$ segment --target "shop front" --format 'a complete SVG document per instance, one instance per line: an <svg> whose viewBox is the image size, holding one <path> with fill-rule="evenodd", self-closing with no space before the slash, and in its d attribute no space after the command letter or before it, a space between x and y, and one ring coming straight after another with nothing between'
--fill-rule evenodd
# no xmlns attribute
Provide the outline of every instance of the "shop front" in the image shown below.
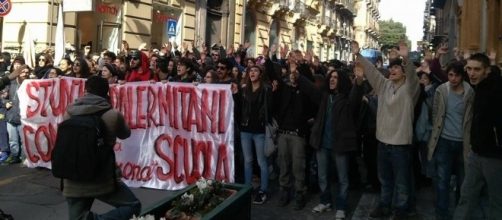
<svg viewBox="0 0 502 220"><path fill-rule="evenodd" d="M121 37L122 29L122 21L123 11L122 0L97 0L94 11L77 12L76 16L77 22L76 44L81 48L87 45L91 45L93 51L101 51L105 49L115 52L120 50L122 35Z"/></svg>
<svg viewBox="0 0 502 220"><path fill-rule="evenodd" d="M182 40L182 31L181 27L183 27L182 11L180 8L172 7L164 3L158 2L153 2L152 13L151 41L152 48L160 48L164 43L171 42L175 42L180 44Z"/></svg>

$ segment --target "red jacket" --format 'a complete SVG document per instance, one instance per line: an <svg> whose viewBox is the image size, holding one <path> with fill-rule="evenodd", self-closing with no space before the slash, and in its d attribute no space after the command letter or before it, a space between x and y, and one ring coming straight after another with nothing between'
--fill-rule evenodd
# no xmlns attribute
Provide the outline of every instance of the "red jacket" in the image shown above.
<svg viewBox="0 0 502 220"><path fill-rule="evenodd" d="M152 79L155 80L156 77L153 76L149 68L149 64L147 56L143 53L141 53L141 64L140 68L132 70L126 76L126 81L129 82L144 81L148 81Z"/></svg>

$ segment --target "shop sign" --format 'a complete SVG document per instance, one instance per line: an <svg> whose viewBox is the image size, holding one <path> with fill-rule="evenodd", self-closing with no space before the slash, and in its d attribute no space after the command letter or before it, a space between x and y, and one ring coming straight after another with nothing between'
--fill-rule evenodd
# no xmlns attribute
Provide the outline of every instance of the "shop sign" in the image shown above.
<svg viewBox="0 0 502 220"><path fill-rule="evenodd" d="M176 32L177 20L169 19L168 22L168 27L167 34L170 36L175 36L176 34Z"/></svg>
<svg viewBox="0 0 502 220"><path fill-rule="evenodd" d="M165 23L169 21L170 20L176 20L172 18L174 17L171 17L171 16L159 13L155 13L154 18L154 20L158 23Z"/></svg>
<svg viewBox="0 0 502 220"><path fill-rule="evenodd" d="M103 14L107 14L115 16L117 16L118 12L119 9L114 5L103 4L99 4L96 8L96 11Z"/></svg>
<svg viewBox="0 0 502 220"><path fill-rule="evenodd" d="M2 17L8 15L11 10L12 6L12 4L10 0L0 0L0 17Z"/></svg>
<svg viewBox="0 0 502 220"><path fill-rule="evenodd" d="M63 12L76 12L93 11L93 0L64 0L63 3Z"/></svg>

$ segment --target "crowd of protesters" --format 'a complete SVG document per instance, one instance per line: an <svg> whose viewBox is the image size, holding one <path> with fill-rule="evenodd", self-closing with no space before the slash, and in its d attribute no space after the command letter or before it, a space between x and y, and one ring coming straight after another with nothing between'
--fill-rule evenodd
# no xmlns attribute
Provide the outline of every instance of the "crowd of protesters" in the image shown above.
<svg viewBox="0 0 502 220"><path fill-rule="evenodd" d="M408 60L408 47L402 44L390 51L388 68L383 68L383 60L372 63L359 54L359 45L355 41L351 48L355 59L350 63L334 60L322 63L311 51L291 50L287 47L263 46L259 57L248 56L249 44L226 48L218 45L194 47L191 43L178 46L168 43L157 49L130 50L124 41L119 54L104 50L100 54L92 52L87 45L80 56L67 56L55 65L51 52L38 54L35 67L28 66L22 57L11 58L7 53L1 54L0 71L20 72L7 84L2 77L2 85L11 84L1 92L0 119L0 162L4 164L20 163L23 158L21 147L19 104L16 91L24 79L42 79L63 76L82 78L98 75L106 79L110 84L140 81L231 84L235 105L235 153L236 181L251 185L254 177L260 180L252 203L264 204L272 194L279 195L279 206L286 206L293 200L296 211L304 208L309 190L320 190L319 203L311 211L317 213L335 210L335 219L344 219L349 211L348 202L349 188L361 187L372 192L380 192L379 204L369 215L374 218L391 216L395 219L406 219L416 214L415 206L416 188L431 183L435 191L435 206L437 219L472 219L471 215L492 219L502 219L502 192L498 185L502 183L502 145L498 142L502 135L502 80L499 67L494 64L495 54L468 53L442 65L440 60L447 52L447 47L441 44L434 53L427 51L422 61ZM277 152L268 152L267 127L273 124L278 128L273 144L277 145ZM278 175L279 192L272 192L268 181ZM450 201L450 190L455 190L455 201ZM334 201L332 190L337 192Z"/></svg>

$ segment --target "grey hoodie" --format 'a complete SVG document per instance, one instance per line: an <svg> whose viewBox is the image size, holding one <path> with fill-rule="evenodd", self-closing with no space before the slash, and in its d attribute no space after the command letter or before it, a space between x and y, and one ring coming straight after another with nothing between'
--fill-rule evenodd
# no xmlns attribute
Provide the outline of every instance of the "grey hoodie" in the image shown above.
<svg viewBox="0 0 502 220"><path fill-rule="evenodd" d="M68 119L72 115L82 115L95 113L103 110L110 109L104 113L101 117L107 129L105 138L105 142L110 146L114 146L117 137L121 139L129 138L130 134L130 130L124 119L123 115L115 109L111 109L111 105L105 98L88 93L75 101L72 105L68 107L65 115L64 120ZM110 178L106 179L101 179L90 182L83 182L73 181L65 179L64 181L63 196L68 197L93 197L112 192L114 190L115 182L118 180L113 178L113 173L117 170L109 170L110 174ZM115 160L115 157L108 159Z"/></svg>

